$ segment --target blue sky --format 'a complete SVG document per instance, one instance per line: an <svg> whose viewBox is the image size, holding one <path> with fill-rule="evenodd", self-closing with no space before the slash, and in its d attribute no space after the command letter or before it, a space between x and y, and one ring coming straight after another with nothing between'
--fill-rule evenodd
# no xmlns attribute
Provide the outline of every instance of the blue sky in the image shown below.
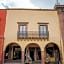
<svg viewBox="0 0 64 64"><path fill-rule="evenodd" d="M39 9L37 8L44 9L50 9L54 8L54 6L56 2L56 0L0 0L0 9L11 8L34 8L32 9L36 8ZM61 4L64 4L64 0L59 0L57 1Z"/></svg>

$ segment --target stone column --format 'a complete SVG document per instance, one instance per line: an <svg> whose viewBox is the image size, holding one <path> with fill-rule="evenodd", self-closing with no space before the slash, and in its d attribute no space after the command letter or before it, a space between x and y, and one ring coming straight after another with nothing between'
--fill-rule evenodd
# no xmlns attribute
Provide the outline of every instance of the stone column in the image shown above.
<svg viewBox="0 0 64 64"><path fill-rule="evenodd" d="M13 58L13 46L11 46L10 48L9 46L8 58L10 60L14 59Z"/></svg>
<svg viewBox="0 0 64 64"><path fill-rule="evenodd" d="M14 52L13 51L13 47L15 46L12 46L11 53L11 59L13 59Z"/></svg>
<svg viewBox="0 0 64 64"><path fill-rule="evenodd" d="M35 62L37 59L36 52L37 54L36 49L35 47L34 54L34 58Z"/></svg>
<svg viewBox="0 0 64 64"><path fill-rule="evenodd" d="M22 56L21 54L22 58L22 64L24 64L24 51L22 51Z"/></svg>
<svg viewBox="0 0 64 64"><path fill-rule="evenodd" d="M62 45L62 48L60 50L60 54L61 60L61 64L64 64L64 50Z"/></svg>
<svg viewBox="0 0 64 64"><path fill-rule="evenodd" d="M62 64L64 64L64 54L60 57L62 57L61 60Z"/></svg>
<svg viewBox="0 0 64 64"><path fill-rule="evenodd" d="M44 57L44 51L41 51L41 64L45 64Z"/></svg>

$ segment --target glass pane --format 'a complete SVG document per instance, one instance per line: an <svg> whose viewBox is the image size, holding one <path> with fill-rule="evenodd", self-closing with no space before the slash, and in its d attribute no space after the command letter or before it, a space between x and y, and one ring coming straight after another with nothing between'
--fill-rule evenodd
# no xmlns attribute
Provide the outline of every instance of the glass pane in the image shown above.
<svg viewBox="0 0 64 64"><path fill-rule="evenodd" d="M18 36L22 37L26 37L26 27L27 26L24 25L20 26L20 35Z"/></svg>
<svg viewBox="0 0 64 64"><path fill-rule="evenodd" d="M26 31L26 26L23 26L23 31Z"/></svg>
<svg viewBox="0 0 64 64"><path fill-rule="evenodd" d="M26 31L26 26L22 25L24 26L20 26L20 31L23 32L21 31Z"/></svg>
<svg viewBox="0 0 64 64"><path fill-rule="evenodd" d="M45 25L41 25L40 28L40 37L47 37L47 26Z"/></svg>
<svg viewBox="0 0 64 64"><path fill-rule="evenodd" d="M20 26L20 31L22 31L23 27L24 26Z"/></svg>
<svg viewBox="0 0 64 64"><path fill-rule="evenodd" d="M42 25L44 26L40 26L40 31L42 32L46 32L46 26Z"/></svg>

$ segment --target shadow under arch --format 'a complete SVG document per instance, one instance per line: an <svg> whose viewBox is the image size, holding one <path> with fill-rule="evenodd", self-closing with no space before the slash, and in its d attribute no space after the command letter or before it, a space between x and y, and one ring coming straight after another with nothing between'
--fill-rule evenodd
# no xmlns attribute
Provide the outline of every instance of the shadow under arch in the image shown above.
<svg viewBox="0 0 64 64"><path fill-rule="evenodd" d="M37 43L30 43L28 44L27 44L25 48L26 48L31 45L35 45L36 46L40 48L41 51L41 48L39 44ZM35 46L33 46L33 47L34 47ZM25 49L24 48L24 50L25 50Z"/></svg>
<svg viewBox="0 0 64 64"><path fill-rule="evenodd" d="M49 44L53 44L57 46L60 52L60 50L59 45L57 43L53 42L50 42L46 44L44 50Z"/></svg>
<svg viewBox="0 0 64 64"><path fill-rule="evenodd" d="M62 64L62 57L59 46L55 43L51 42L52 43L49 43L46 45L44 51L45 49L45 63L51 63L58 64Z"/></svg>
<svg viewBox="0 0 64 64"><path fill-rule="evenodd" d="M22 50L21 46L16 42L12 42L8 44L7 44L4 50L5 51L7 47L7 46L15 44L19 46L21 49Z"/></svg>
<svg viewBox="0 0 64 64"><path fill-rule="evenodd" d="M22 52L21 46L17 43L16 42L12 42L10 43L6 46L6 47L4 51L4 63L13 62L17 61L15 62L21 62L21 58Z"/></svg>
<svg viewBox="0 0 64 64"><path fill-rule="evenodd" d="M29 43L25 48L25 55L24 53L25 57L24 55L25 59L25 64L28 60L28 62L31 61L33 63L37 63L35 62L42 64L41 63L41 50L40 46L36 43ZM38 61L39 61L40 62L38 62Z"/></svg>

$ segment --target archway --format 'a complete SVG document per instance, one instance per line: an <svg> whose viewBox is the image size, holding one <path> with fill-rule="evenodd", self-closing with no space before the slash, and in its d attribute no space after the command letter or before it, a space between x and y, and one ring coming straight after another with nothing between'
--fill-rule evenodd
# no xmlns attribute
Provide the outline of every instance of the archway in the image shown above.
<svg viewBox="0 0 64 64"><path fill-rule="evenodd" d="M25 49L25 63L27 63L31 62L33 64L41 64L41 51L40 47L36 44L34 43L32 43L28 45L27 46Z"/></svg>
<svg viewBox="0 0 64 64"><path fill-rule="evenodd" d="M45 50L45 64L49 63L52 64L62 64L61 61L61 56L60 51L57 45L53 43L50 43L46 45Z"/></svg>
<svg viewBox="0 0 64 64"><path fill-rule="evenodd" d="M8 45L5 50L4 59L4 63L17 62L21 62L21 54L22 56L21 47L16 43L12 43Z"/></svg>

